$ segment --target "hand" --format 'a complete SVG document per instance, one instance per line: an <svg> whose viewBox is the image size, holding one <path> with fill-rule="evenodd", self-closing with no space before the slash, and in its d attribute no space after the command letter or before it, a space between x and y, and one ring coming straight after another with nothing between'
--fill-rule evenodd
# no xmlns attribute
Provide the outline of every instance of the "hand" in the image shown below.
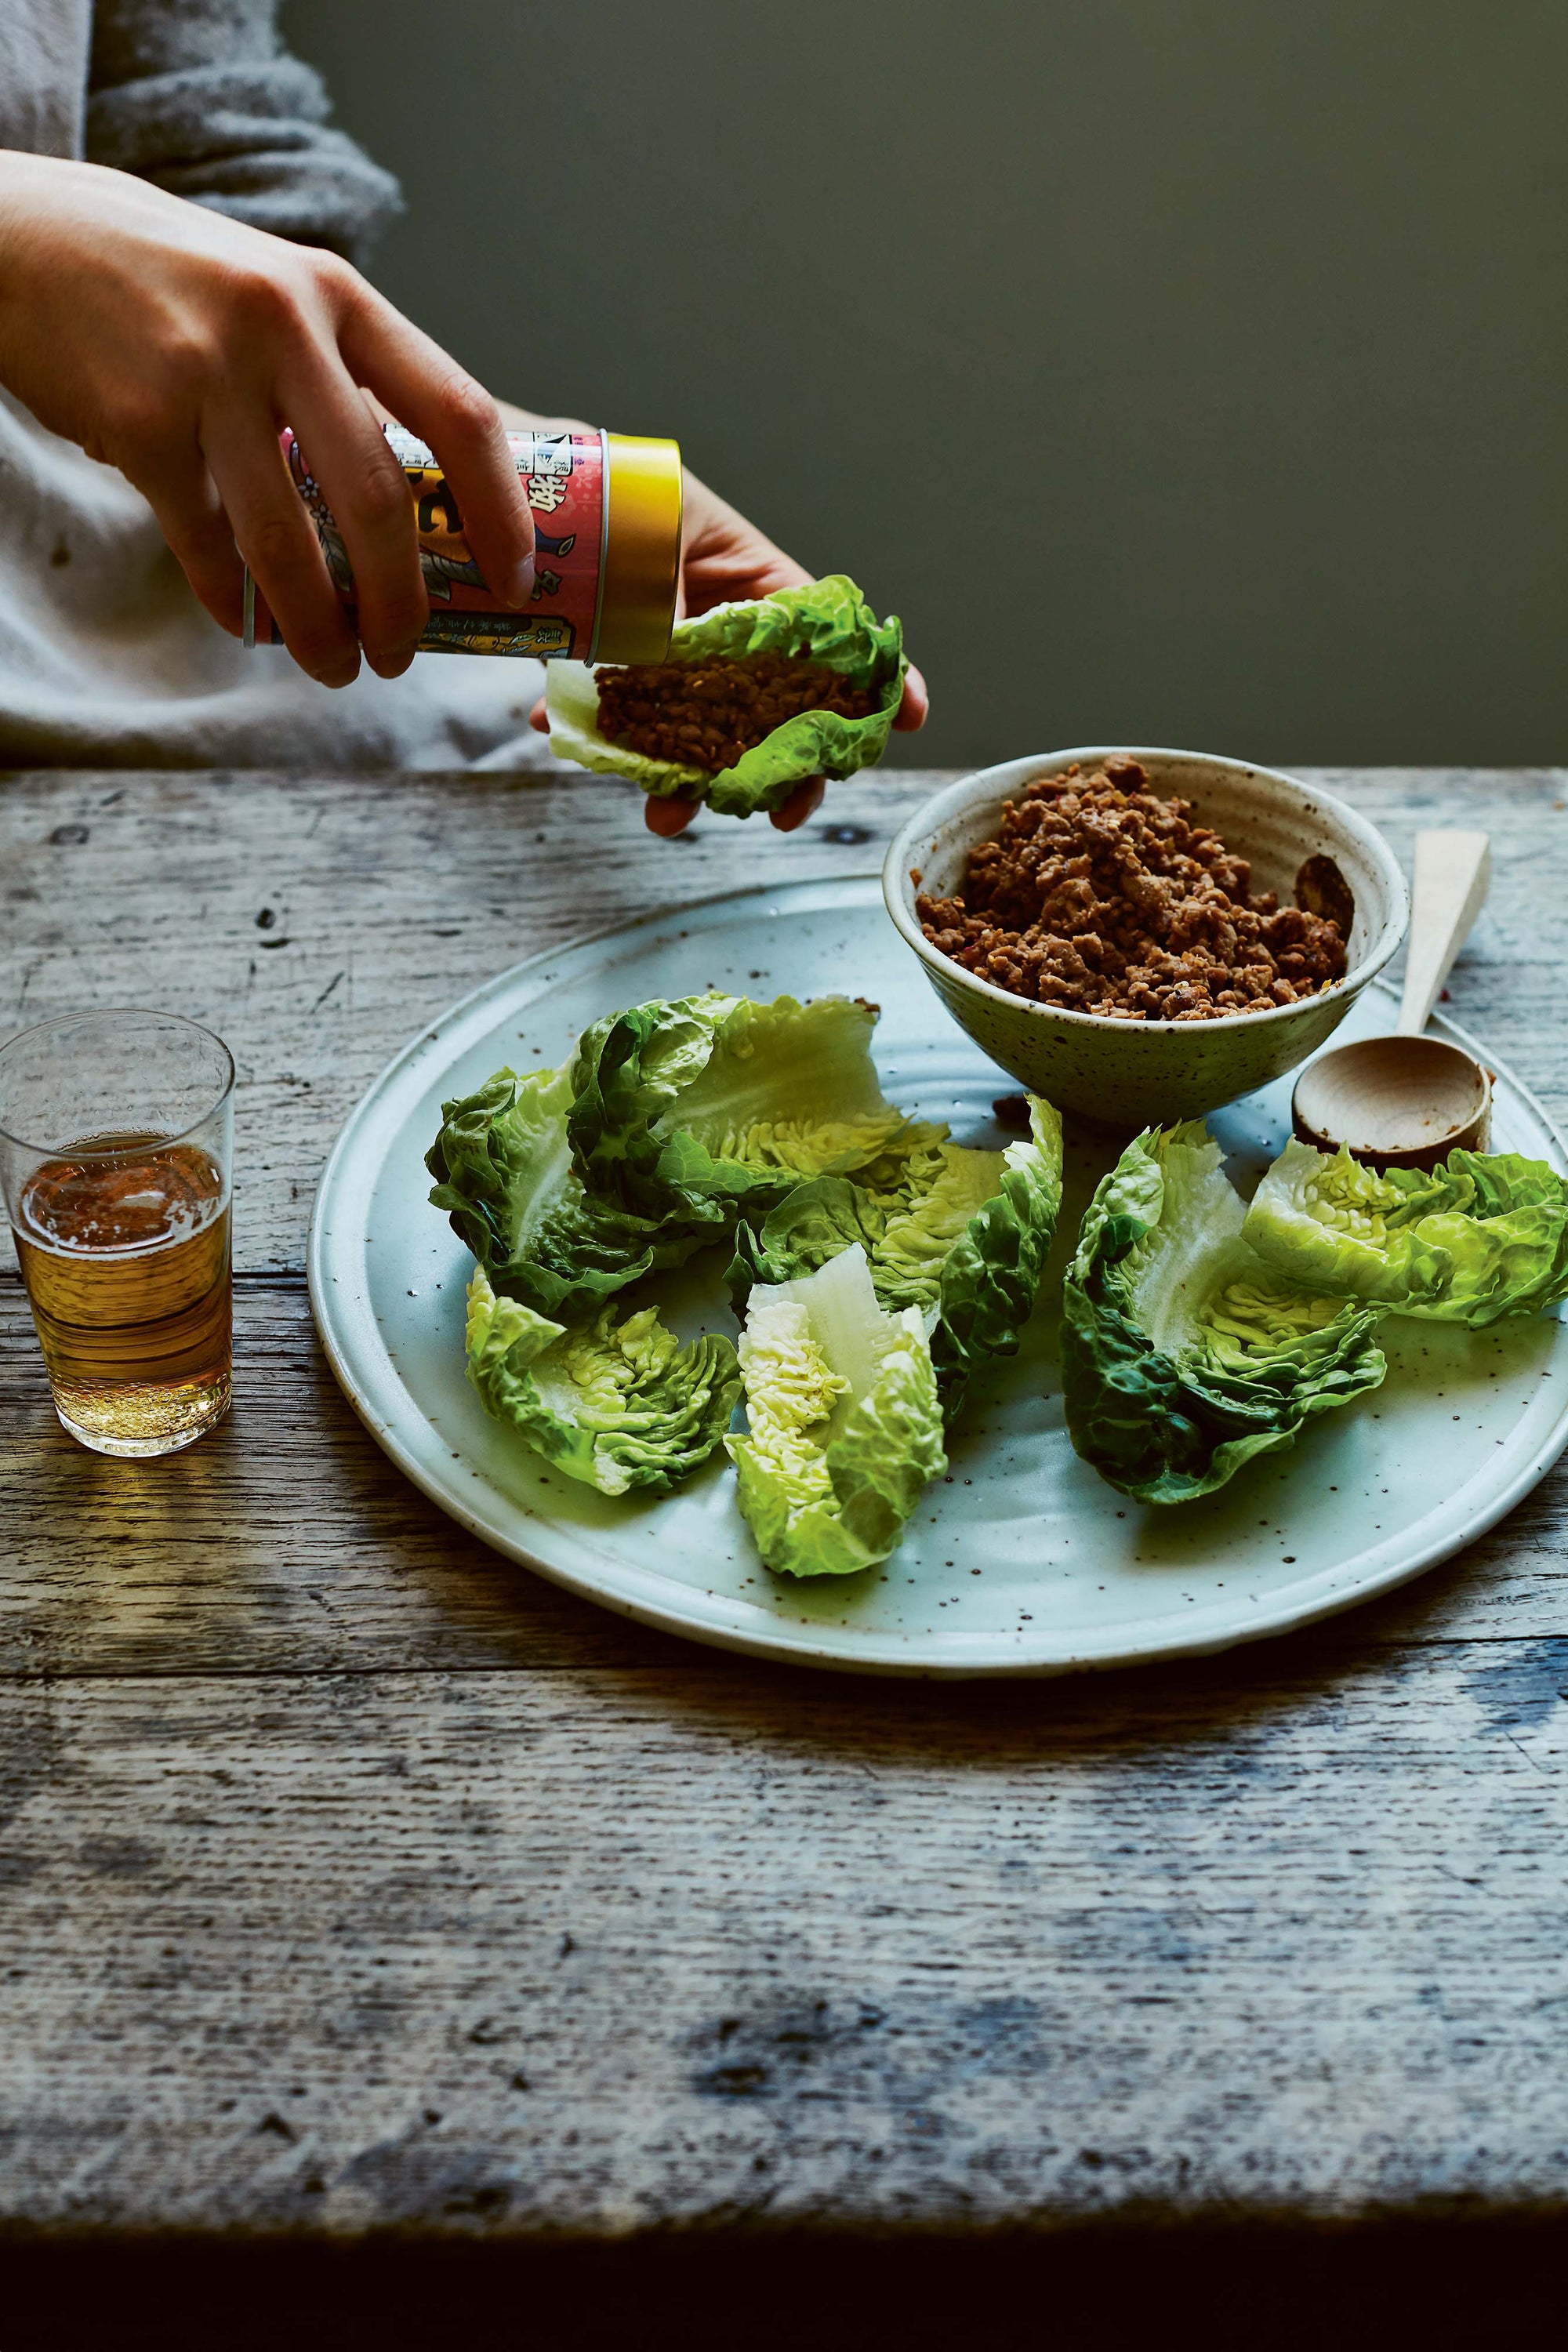
<svg viewBox="0 0 1568 2352"><path fill-rule="evenodd" d="M250 567L294 658L325 685L344 686L358 673L359 650L278 443L281 425L294 427L341 529L356 577L360 636L370 665L384 677L406 669L427 616L411 497L361 387L376 394L432 446L455 488L475 558L498 593L522 601L533 530L495 402L447 356L335 256L280 240L115 171L49 158L0 154L0 379L47 427L118 468L145 495L201 603L231 635L242 631L243 559Z"/></svg>
<svg viewBox="0 0 1568 2352"><path fill-rule="evenodd" d="M688 471L684 478L684 522L682 573L677 610L684 615L698 615L721 602L752 600L783 587L807 584L812 576ZM648 829L664 837L674 836L693 821L702 804L694 799L647 796L643 814ZM775 829L789 833L803 824L821 803L826 787L823 777L805 780L770 819ZM906 676L902 701L892 724L902 731L914 731L925 723L930 700L922 676L911 667ZM532 724L543 732L548 724L542 702L532 713Z"/></svg>

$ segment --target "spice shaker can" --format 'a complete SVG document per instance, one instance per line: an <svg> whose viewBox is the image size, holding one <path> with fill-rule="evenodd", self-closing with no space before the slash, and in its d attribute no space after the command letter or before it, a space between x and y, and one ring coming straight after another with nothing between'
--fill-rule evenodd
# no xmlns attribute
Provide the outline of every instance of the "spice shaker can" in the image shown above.
<svg viewBox="0 0 1568 2352"><path fill-rule="evenodd" d="M616 663L658 662L668 650L675 613L681 533L681 468L676 442L592 431L521 431L507 435L536 528L531 593L520 610L493 597L469 551L455 496L430 448L404 428L388 424L385 436L406 478L416 509L421 566L431 609L419 649ZM291 476L312 520L333 586L353 620L356 590L344 543L294 433L285 429L280 441ZM281 643L275 622L247 568L245 577L245 644Z"/></svg>

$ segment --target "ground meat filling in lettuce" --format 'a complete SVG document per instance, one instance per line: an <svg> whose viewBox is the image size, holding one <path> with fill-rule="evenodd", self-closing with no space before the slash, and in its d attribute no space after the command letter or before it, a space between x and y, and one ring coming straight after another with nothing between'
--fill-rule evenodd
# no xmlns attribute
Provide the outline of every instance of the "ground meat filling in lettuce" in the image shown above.
<svg viewBox="0 0 1568 2352"><path fill-rule="evenodd" d="M598 672L599 730L608 741L638 754L715 773L730 768L781 724L804 711L825 709L851 719L864 719L881 707L877 690L854 685L838 671L796 656L770 652L690 664L636 665Z"/></svg>
<svg viewBox="0 0 1568 2352"><path fill-rule="evenodd" d="M919 896L916 908L927 940L963 967L1010 992L1048 1004L1130 1020L1201 1020L1295 1003L1344 976L1346 944L1338 923L1294 906L1279 908L1276 893L1249 894L1250 868L1209 829L1194 823L1191 803L1157 798L1137 760L1115 756L1090 775L1078 769L1029 783L1019 802L1006 803L997 837L971 850L962 887L950 898Z"/></svg>

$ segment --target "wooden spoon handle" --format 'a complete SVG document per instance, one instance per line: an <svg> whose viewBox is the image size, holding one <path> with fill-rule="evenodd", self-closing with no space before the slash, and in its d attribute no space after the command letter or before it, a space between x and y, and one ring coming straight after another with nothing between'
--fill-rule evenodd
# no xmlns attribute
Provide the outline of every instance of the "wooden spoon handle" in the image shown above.
<svg viewBox="0 0 1568 2352"><path fill-rule="evenodd" d="M1412 910L1404 993L1395 1034L1415 1036L1423 1033L1433 1006L1486 898L1490 875L1489 836L1478 831L1436 830L1420 832L1415 842Z"/></svg>

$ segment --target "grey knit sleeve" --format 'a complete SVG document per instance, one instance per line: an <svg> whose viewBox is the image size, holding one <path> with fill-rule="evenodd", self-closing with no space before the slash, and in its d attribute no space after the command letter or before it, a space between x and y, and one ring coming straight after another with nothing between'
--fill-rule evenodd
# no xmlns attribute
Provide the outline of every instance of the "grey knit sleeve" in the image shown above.
<svg viewBox="0 0 1568 2352"><path fill-rule="evenodd" d="M362 264L377 232L402 208L397 183L329 121L330 102L319 74L282 48L276 27L277 0L96 0L86 131L88 160L138 174L163 188L297 242L326 247Z"/></svg>

